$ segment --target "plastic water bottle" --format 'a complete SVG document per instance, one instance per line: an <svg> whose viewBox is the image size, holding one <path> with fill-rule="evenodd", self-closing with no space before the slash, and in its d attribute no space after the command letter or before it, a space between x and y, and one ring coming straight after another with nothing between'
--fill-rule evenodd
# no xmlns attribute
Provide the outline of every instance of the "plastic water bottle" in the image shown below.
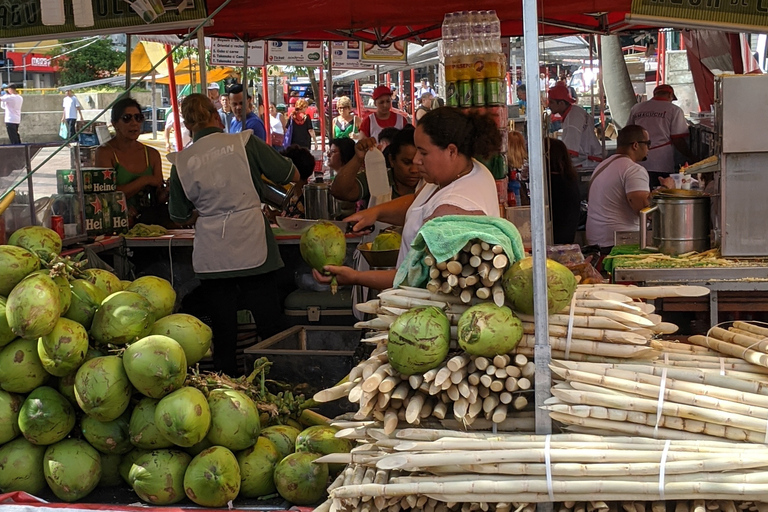
<svg viewBox="0 0 768 512"><path fill-rule="evenodd" d="M490 45L490 51L494 53L502 53L501 40L501 33L500 22L495 10L486 10L487 32Z"/></svg>

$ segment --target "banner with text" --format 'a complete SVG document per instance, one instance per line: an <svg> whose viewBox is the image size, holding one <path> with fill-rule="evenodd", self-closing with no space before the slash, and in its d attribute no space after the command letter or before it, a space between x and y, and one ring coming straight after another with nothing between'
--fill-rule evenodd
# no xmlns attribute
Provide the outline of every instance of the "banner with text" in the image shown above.
<svg viewBox="0 0 768 512"><path fill-rule="evenodd" d="M399 41L391 44L382 46L370 43L362 43L362 59L363 63L372 64L403 64L407 63L407 42L403 41Z"/></svg>
<svg viewBox="0 0 768 512"><path fill-rule="evenodd" d="M323 49L321 41L269 41L267 49L267 62L272 65L303 66L321 66L323 61L322 56Z"/></svg>
<svg viewBox="0 0 768 512"><path fill-rule="evenodd" d="M633 0L630 14L655 17L728 24L736 25L768 27L768 0Z"/></svg>
<svg viewBox="0 0 768 512"><path fill-rule="evenodd" d="M374 65L363 63L362 58L362 43L359 41L335 41L331 43L332 53L332 64L335 69L374 69Z"/></svg>
<svg viewBox="0 0 768 512"><path fill-rule="evenodd" d="M210 57L211 65L218 66L242 67L244 58L244 43L240 41L228 39L212 38L211 51ZM266 46L264 41L253 41L248 43L248 66L255 67L261 67L265 65L265 48Z"/></svg>
<svg viewBox="0 0 768 512"><path fill-rule="evenodd" d="M150 26L152 31L159 31L185 27L192 27L207 16L205 0L89 0L71 1L59 0L0 0L0 38L5 42L39 40L49 37L65 38L85 33L100 34L146 31Z"/></svg>

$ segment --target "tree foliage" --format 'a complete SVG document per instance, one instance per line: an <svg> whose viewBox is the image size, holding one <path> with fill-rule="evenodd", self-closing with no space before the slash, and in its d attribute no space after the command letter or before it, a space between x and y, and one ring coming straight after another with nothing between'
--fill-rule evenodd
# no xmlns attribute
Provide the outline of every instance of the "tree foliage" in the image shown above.
<svg viewBox="0 0 768 512"><path fill-rule="evenodd" d="M112 76L119 67L125 60L124 53L113 50L109 39L99 39L94 42L84 45L80 42L69 42L64 47L65 51L71 51L57 60L59 68L59 79L62 84L66 85L95 80Z"/></svg>

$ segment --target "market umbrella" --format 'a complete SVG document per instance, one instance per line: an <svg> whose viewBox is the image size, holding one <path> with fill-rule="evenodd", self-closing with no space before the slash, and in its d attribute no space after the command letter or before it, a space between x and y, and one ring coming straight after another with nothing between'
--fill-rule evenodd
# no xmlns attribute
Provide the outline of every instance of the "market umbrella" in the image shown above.
<svg viewBox="0 0 768 512"><path fill-rule="evenodd" d="M163 45L159 43L140 41L132 52L130 58L130 69L132 75L142 75L149 72L155 64L160 63L155 72L158 75L167 75L168 71L167 62L165 58L166 53ZM118 74L126 74L126 63L124 62L117 71Z"/></svg>

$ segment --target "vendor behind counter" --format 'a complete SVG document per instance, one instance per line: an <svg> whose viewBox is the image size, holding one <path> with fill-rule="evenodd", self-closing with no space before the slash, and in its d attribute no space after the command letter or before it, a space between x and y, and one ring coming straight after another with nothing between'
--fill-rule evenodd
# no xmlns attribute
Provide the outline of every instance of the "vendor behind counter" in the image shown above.
<svg viewBox="0 0 768 512"><path fill-rule="evenodd" d="M261 198L264 192L263 175L276 183L284 184L298 181L301 177L293 164L247 130L236 134L223 134L218 113L206 95L192 94L183 101L181 109L186 125L193 134L194 144L180 152L167 155L173 166L171 172L169 210L172 220L182 224L198 212L193 253L193 268L203 284L183 302L183 309L194 315L210 318L214 339L214 370L237 376L236 354L238 306L248 295L259 334L263 339L281 331L279 289L273 283L274 271L284 266L273 233L261 210Z"/></svg>

